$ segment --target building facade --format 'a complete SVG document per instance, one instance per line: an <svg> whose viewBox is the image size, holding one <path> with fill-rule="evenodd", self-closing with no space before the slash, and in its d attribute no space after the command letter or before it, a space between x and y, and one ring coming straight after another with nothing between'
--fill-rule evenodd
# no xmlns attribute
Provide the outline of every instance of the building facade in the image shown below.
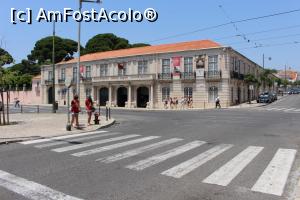
<svg viewBox="0 0 300 200"><path fill-rule="evenodd" d="M206 108L213 107L217 96L219 96L222 106L225 107L246 101L250 99L255 99L259 91L256 86L249 86L244 79L246 74L252 74L258 79L262 68L258 65L236 51L229 47L224 47L212 41L206 40L152 46L88 54L81 57L81 65L80 70L81 74L80 93L81 104L83 104L86 96L90 96L102 106L110 106L134 108L142 107L155 108L163 108L165 99L174 98L180 99L184 98L192 100L193 108ZM66 96L67 92L65 84L66 77L72 77L74 81L70 91L71 96L76 93L77 68L76 59L57 64L55 68L55 89L56 99L60 105L66 104ZM41 77L42 103L52 103L52 80L53 74L51 66L42 66Z"/></svg>

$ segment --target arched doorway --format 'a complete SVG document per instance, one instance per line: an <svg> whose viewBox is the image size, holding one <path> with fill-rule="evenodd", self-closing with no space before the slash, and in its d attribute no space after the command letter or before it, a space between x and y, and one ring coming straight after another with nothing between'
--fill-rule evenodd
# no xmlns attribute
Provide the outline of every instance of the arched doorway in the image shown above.
<svg viewBox="0 0 300 200"><path fill-rule="evenodd" d="M101 88L99 92L100 107L101 106L106 106L106 103L109 99L109 92L108 88L104 87L105 88Z"/></svg>
<svg viewBox="0 0 300 200"><path fill-rule="evenodd" d="M118 107L125 107L125 102L127 102L128 96L127 92L127 88L123 87L119 87L121 88L118 88L117 93L117 103Z"/></svg>
<svg viewBox="0 0 300 200"><path fill-rule="evenodd" d="M53 104L53 87L49 87L48 90L48 104Z"/></svg>
<svg viewBox="0 0 300 200"><path fill-rule="evenodd" d="M149 102L149 89L146 87L139 87L137 90L137 107L142 108L146 108L147 106L147 102Z"/></svg>

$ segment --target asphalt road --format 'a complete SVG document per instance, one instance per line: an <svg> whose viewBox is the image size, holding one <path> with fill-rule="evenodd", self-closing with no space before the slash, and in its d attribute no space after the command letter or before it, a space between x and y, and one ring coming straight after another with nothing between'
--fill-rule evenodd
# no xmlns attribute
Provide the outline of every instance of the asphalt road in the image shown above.
<svg viewBox="0 0 300 200"><path fill-rule="evenodd" d="M53 138L59 141L39 141L35 143L13 144L0 146L0 200L23 199L74 199L105 200L223 200L266 200L293 199L299 175L300 162L298 149L300 142L299 132L300 108L300 96L295 95L286 97L275 103L258 108L224 109L197 111L157 111L141 112L112 110L112 115L118 122L106 132L71 138Z"/></svg>

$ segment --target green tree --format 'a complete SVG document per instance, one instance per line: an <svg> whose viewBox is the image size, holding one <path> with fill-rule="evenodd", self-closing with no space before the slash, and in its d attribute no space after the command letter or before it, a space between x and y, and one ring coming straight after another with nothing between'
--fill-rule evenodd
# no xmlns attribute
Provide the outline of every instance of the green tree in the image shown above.
<svg viewBox="0 0 300 200"><path fill-rule="evenodd" d="M0 67L1 69L4 65L13 63L13 59L11 55L5 50L1 48L0 49Z"/></svg>
<svg viewBox="0 0 300 200"><path fill-rule="evenodd" d="M141 43L135 43L137 44L133 44L132 43L131 48L141 47L150 46L149 44Z"/></svg>
<svg viewBox="0 0 300 200"><path fill-rule="evenodd" d="M42 64L50 64L52 61L52 59L53 37L49 36L41 39L37 41L33 50L32 50L30 55L28 55L28 60L35 63ZM75 52L77 52L77 42L74 41L69 39L64 39L56 36L54 40L55 42L55 63L61 62L63 60L68 60L72 59Z"/></svg>
<svg viewBox="0 0 300 200"><path fill-rule="evenodd" d="M128 40L125 39L117 36L111 33L106 33L104 34L100 34L96 35L89 40L88 41L86 44L85 49L82 54L86 54L90 53L108 51L113 50L130 48L131 47Z"/></svg>
<svg viewBox="0 0 300 200"><path fill-rule="evenodd" d="M31 61L27 60L22 60L21 63L19 63L7 68L7 70L12 72L16 72L16 75L27 74L35 76L39 74L40 74L40 66L37 64Z"/></svg>

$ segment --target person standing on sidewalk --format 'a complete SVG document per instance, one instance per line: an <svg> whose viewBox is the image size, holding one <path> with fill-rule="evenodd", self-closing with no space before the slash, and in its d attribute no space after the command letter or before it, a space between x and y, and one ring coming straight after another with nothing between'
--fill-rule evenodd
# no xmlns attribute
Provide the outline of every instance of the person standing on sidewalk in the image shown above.
<svg viewBox="0 0 300 200"><path fill-rule="evenodd" d="M218 96L215 101L215 105L216 103L215 108L219 108L220 109L221 108L220 99Z"/></svg>
<svg viewBox="0 0 300 200"><path fill-rule="evenodd" d="M85 102L86 109L88 116L88 126L92 125L91 124L91 120L92 114L95 110L94 105L93 107L93 102L91 96L88 96Z"/></svg>
<svg viewBox="0 0 300 200"><path fill-rule="evenodd" d="M80 110L80 106L78 98L78 94L77 96L76 94L71 102L71 108L72 116L71 125L73 125L73 127L78 128L79 126L79 118L78 120ZM74 126L74 122L75 120L75 124Z"/></svg>

